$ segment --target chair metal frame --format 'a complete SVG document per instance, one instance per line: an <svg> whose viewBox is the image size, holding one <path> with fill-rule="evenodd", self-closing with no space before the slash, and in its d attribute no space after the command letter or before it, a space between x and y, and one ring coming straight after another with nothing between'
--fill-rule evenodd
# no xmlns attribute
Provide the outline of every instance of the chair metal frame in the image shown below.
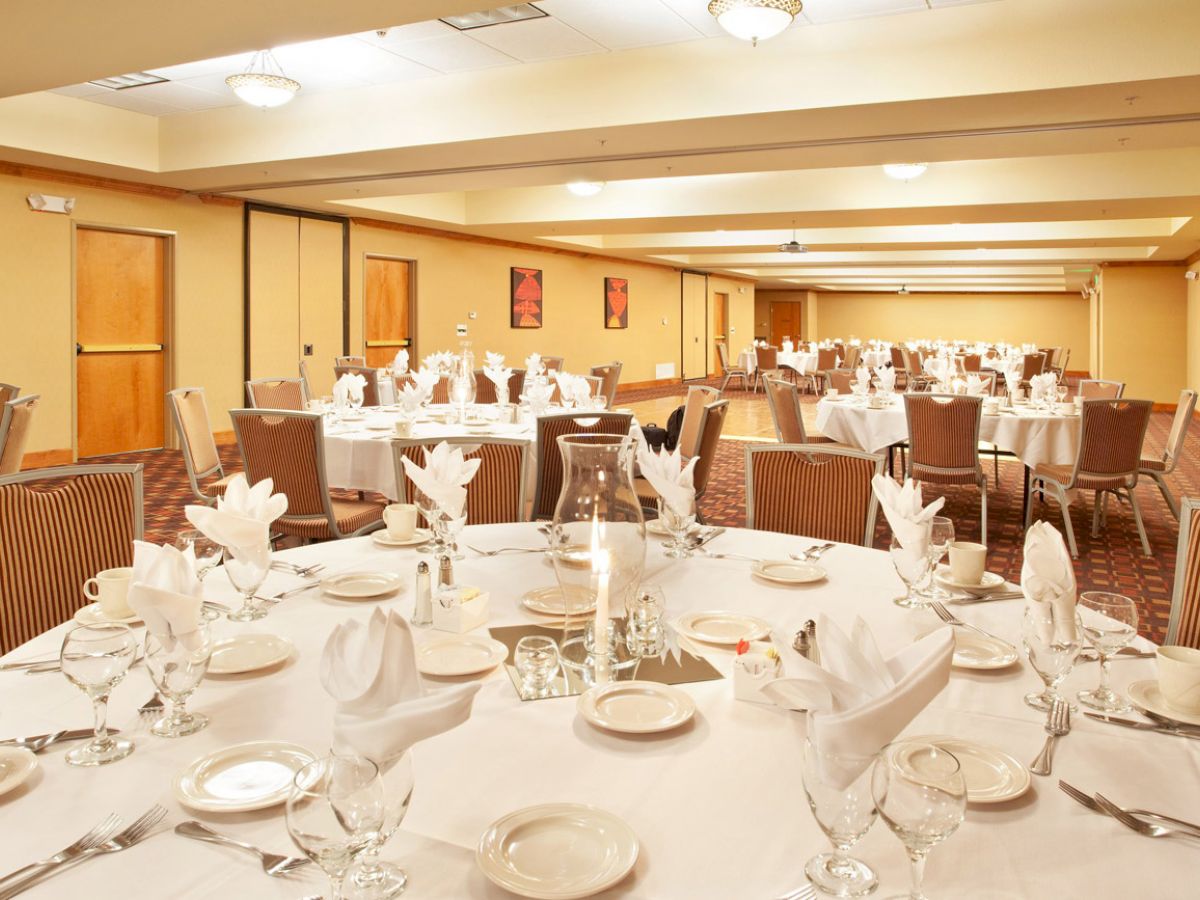
<svg viewBox="0 0 1200 900"><path fill-rule="evenodd" d="M31 407L29 416L32 416L33 409L40 400L40 395L35 394L22 397L15 397L5 402L0 410L0 458L2 458L8 442L15 411L18 406L27 405ZM16 470L20 470L21 461L19 459ZM24 438L28 438L27 431ZM22 459L25 454L22 450Z"/></svg>
<svg viewBox="0 0 1200 900"><path fill-rule="evenodd" d="M799 387L782 379L773 379L767 378L768 387L765 393L776 434L776 438L779 443L784 443L784 438L779 422L779 412L774 395L770 388L772 384L786 387L794 405L794 411L806 444L811 442L803 421L802 408L799 398Z"/></svg>
<svg viewBox="0 0 1200 900"><path fill-rule="evenodd" d="M203 387L180 387L167 392L172 419L179 437L183 457L193 495L197 501L210 506L215 505L218 497L205 494L199 484L200 480L216 474L219 480L225 476L215 438L212 439L217 463L202 473L195 470L191 443L188 438L175 398L198 392L204 401L206 421L207 417L207 404Z"/></svg>
<svg viewBox="0 0 1200 900"><path fill-rule="evenodd" d="M339 366L349 366L353 367L366 368L366 363L365 356L335 356L335 368Z"/></svg>
<svg viewBox="0 0 1200 900"><path fill-rule="evenodd" d="M732 378L736 377L742 380L744 390L750 390L749 374L743 366L730 366L729 361L729 350L726 342L720 340L717 345L719 359L725 377L719 390L723 392Z"/></svg>
<svg viewBox="0 0 1200 900"><path fill-rule="evenodd" d="M482 436L454 436L442 438L394 438L390 441L398 496L396 503L409 503L414 501L407 498L406 475L402 461L405 457L404 449L416 446L431 448L443 443L462 448L465 454L471 451L465 448L477 448L486 444L516 446L520 449L520 472L517 493L517 517L512 522L525 522L529 520L529 509L526 501L530 450L530 441L519 438L480 435ZM466 489L470 492L470 482Z"/></svg>
<svg viewBox="0 0 1200 900"><path fill-rule="evenodd" d="M1200 509L1200 499L1187 497L1183 497L1180 505L1179 516L1180 524L1175 557L1175 572L1170 612L1164 645L1177 644L1184 603L1184 591L1187 569L1187 551L1191 535L1193 512Z"/></svg>
<svg viewBox="0 0 1200 900"><path fill-rule="evenodd" d="M916 466L937 476L973 475L980 491L981 519L981 543L987 545L987 505L988 482L980 457L980 435L983 397L976 396L930 393L904 394L906 422L908 430L908 452L905 458L905 477L922 480L912 472ZM975 408L974 425L970 440L975 462L974 467L939 467L916 462L917 446L914 442L912 423L912 411L914 403L930 402L937 403L943 402L974 403ZM937 480L930 480L934 484L938 484Z"/></svg>
<svg viewBox="0 0 1200 900"><path fill-rule="evenodd" d="M1183 423L1176 438L1175 446L1167 446L1161 456L1166 467L1162 470L1147 468L1139 465L1138 475L1151 477L1158 487L1173 516L1180 522L1180 509L1166 482L1165 476L1172 473L1178 465L1197 403L1197 391L1185 388L1181 393L1172 426L1181 419ZM0 448L4 441L0 437Z"/></svg>
<svg viewBox="0 0 1200 900"><path fill-rule="evenodd" d="M0 382L0 398L5 403L18 398L20 395L20 387L16 385Z"/></svg>
<svg viewBox="0 0 1200 900"><path fill-rule="evenodd" d="M144 466L141 462L134 464L98 464L74 465L26 470L19 472L0 476L0 486L47 480L55 480L95 474L128 474L132 476L132 496L131 500L133 529L133 540L142 540L144 536Z"/></svg>
<svg viewBox="0 0 1200 900"><path fill-rule="evenodd" d="M597 377L601 379L601 391L606 400L606 408L611 409L614 405L623 365L621 361L615 360L611 362L590 367L590 377ZM611 385L611 390L607 390L605 386L609 375L615 368L615 373L612 378Z"/></svg>
<svg viewBox="0 0 1200 900"><path fill-rule="evenodd" d="M256 404L253 388L256 385L272 385L288 383L300 384L302 406L306 406L311 399L304 380L298 377L296 378L264 378L248 380L244 383L247 397L248 409L260 409Z"/></svg>
<svg viewBox="0 0 1200 900"><path fill-rule="evenodd" d="M625 425L617 431L604 431L574 432L589 434L607 434L627 438L633 419L632 413L620 413L608 410L600 410L592 412L572 410L565 412L548 414L538 417L535 424L536 446L536 463L534 500L530 515L530 521L552 518L553 512L547 515L539 514L543 499L544 483L543 470L549 449L545 445L543 421L555 421L561 419L584 420L593 419L597 420L607 417L618 417L625 420Z"/></svg>
<svg viewBox="0 0 1200 900"><path fill-rule="evenodd" d="M1078 384L1077 393L1080 397L1084 396L1084 385L1111 386L1115 386L1117 394L1113 397L1085 397L1085 399L1123 399L1126 383L1114 380L1096 379L1081 379Z"/></svg>

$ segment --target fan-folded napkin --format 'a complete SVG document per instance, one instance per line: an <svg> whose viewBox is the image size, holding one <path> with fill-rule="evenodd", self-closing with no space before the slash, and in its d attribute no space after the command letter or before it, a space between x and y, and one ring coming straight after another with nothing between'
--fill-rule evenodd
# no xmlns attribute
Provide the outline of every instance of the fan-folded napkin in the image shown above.
<svg viewBox="0 0 1200 900"><path fill-rule="evenodd" d="M467 497L466 486L475 475L481 464L481 459L465 460L462 450L441 442L431 451L424 447L426 465L423 469L407 456L403 458L403 464L406 472L418 489L428 497L452 520L462 517Z"/></svg>
<svg viewBox="0 0 1200 900"><path fill-rule="evenodd" d="M201 615L201 582L196 576L196 560L191 546L185 552L171 546L160 546L142 541L134 541L133 569L128 596L129 605L145 623L148 632L155 635L165 647L170 648L176 638L189 650L197 649L203 642L198 632Z"/></svg>
<svg viewBox="0 0 1200 900"><path fill-rule="evenodd" d="M448 351L443 351L431 354L423 359L422 364L422 368L427 368L439 374L448 373L452 367L454 359L454 354Z"/></svg>
<svg viewBox="0 0 1200 900"><path fill-rule="evenodd" d="M429 396L429 391L414 382L410 381L404 384L397 394L397 398L405 413L414 414Z"/></svg>
<svg viewBox="0 0 1200 900"><path fill-rule="evenodd" d="M251 488L243 473L237 473L229 482L223 496L218 499L216 508L191 504L184 509L188 521L209 538L232 552L235 558L242 560L259 555L268 544L270 523L287 512L288 502L286 495L273 492L273 479L262 479Z"/></svg>
<svg viewBox="0 0 1200 900"><path fill-rule="evenodd" d="M980 375L974 374L968 374L966 381L966 391L969 396L981 396L985 394L985 389L983 380Z"/></svg>
<svg viewBox="0 0 1200 900"><path fill-rule="evenodd" d="M643 443L639 443L637 449L637 460L641 475L646 479L674 514L681 517L695 513L694 470L699 459L698 455L684 463L679 447L669 453L665 448L656 453Z"/></svg>
<svg viewBox="0 0 1200 900"><path fill-rule="evenodd" d="M896 377L895 369L889 366L878 367L874 371L876 376L879 380L881 389L886 393L890 393L894 392Z"/></svg>
<svg viewBox="0 0 1200 900"><path fill-rule="evenodd" d="M363 375L356 373L346 373L341 376L333 387L334 407L343 408L351 404L362 404L366 380Z"/></svg>
<svg viewBox="0 0 1200 900"><path fill-rule="evenodd" d="M487 378L493 382L497 389L498 396L502 390L506 395L512 371L511 368L503 366L503 357L501 357L500 363L493 365L490 361L484 368L484 372ZM489 354L490 357L495 354Z"/></svg>
<svg viewBox="0 0 1200 900"><path fill-rule="evenodd" d="M535 352L530 354L525 360L525 365L527 372L530 376L537 376L543 374L545 370L540 354Z"/></svg>
<svg viewBox="0 0 1200 900"><path fill-rule="evenodd" d="M901 546L899 557L906 580L913 580L924 568L924 560L929 548L931 521L944 505L945 497L940 497L927 506L923 507L921 485L907 478L901 486L892 478L879 474L872 478L872 487L892 531Z"/></svg>
<svg viewBox="0 0 1200 900"><path fill-rule="evenodd" d="M1030 377L1030 399L1035 401L1043 399L1053 399L1055 395L1055 391L1057 380L1054 373L1045 373Z"/></svg>
<svg viewBox="0 0 1200 900"><path fill-rule="evenodd" d="M859 366L855 371L855 380L858 385L865 388L869 387L871 375L869 369L864 366Z"/></svg>
<svg viewBox="0 0 1200 900"><path fill-rule="evenodd" d="M505 361L505 354L497 353L490 351L486 351L485 354L486 365L495 368L503 366Z"/></svg>
<svg viewBox="0 0 1200 900"><path fill-rule="evenodd" d="M1079 640L1075 620L1077 595L1073 564L1061 533L1046 521L1038 521L1027 530L1021 574L1021 588L1030 609L1039 613L1038 628L1042 640L1069 643Z"/></svg>
<svg viewBox="0 0 1200 900"><path fill-rule="evenodd" d="M407 349L401 348L396 354L392 364L393 372L398 374L407 372L409 368L409 353Z"/></svg>

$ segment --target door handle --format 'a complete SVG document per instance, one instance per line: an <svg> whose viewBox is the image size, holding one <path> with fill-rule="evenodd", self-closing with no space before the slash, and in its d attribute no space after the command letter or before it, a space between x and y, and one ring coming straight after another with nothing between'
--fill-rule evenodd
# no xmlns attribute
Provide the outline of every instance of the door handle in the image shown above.
<svg viewBox="0 0 1200 900"><path fill-rule="evenodd" d="M402 339L400 340L369 340L365 342L366 347L370 348L391 347L407 347L411 345L410 339Z"/></svg>
<svg viewBox="0 0 1200 900"><path fill-rule="evenodd" d="M84 353L117 353L163 351L163 344L91 344L87 345L76 343L76 355Z"/></svg>

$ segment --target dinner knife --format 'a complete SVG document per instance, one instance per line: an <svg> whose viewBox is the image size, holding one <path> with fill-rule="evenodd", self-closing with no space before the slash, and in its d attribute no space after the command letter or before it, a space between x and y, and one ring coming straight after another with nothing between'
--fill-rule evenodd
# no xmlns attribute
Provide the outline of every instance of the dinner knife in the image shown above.
<svg viewBox="0 0 1200 900"><path fill-rule="evenodd" d="M0 739L0 746L21 746L39 742L49 737L54 737L53 743L86 739L93 737L95 733L93 728L84 728L80 729L67 730L60 733L56 732L8 739ZM116 734L120 731L109 727L108 734Z"/></svg>
<svg viewBox="0 0 1200 900"><path fill-rule="evenodd" d="M1093 720L1141 731L1150 731L1193 739L1200 740L1200 730L1190 731L1183 728L1178 728L1150 723L1139 722L1132 720L1086 712L1085 716Z"/></svg>

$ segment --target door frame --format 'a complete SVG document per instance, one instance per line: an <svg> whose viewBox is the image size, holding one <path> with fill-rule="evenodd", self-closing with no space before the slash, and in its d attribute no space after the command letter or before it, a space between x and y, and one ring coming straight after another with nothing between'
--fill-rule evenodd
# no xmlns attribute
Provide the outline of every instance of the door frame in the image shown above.
<svg viewBox="0 0 1200 900"><path fill-rule="evenodd" d="M77 354L74 349L78 341L77 328L78 244L77 231L81 229L164 238L163 297L163 395L160 399L163 405L163 449L178 449L178 439L171 424L170 412L167 406L167 394L176 386L175 323L177 231L89 222L72 219L70 223L70 338L68 348L70 360L70 420L72 461L78 462L78 435Z"/></svg>
<svg viewBox="0 0 1200 900"><path fill-rule="evenodd" d="M682 269L680 273L680 381L702 381L708 379L709 329L709 304L710 294L709 273L696 270ZM684 350L685 346L684 321L684 275L700 276L704 278L703 331L704 361L703 366L704 374L698 377L684 378Z"/></svg>
<svg viewBox="0 0 1200 900"><path fill-rule="evenodd" d="M364 355L366 350L366 276L367 262L370 258L408 263L409 268L408 282L409 306L408 324L410 364L416 360L415 352L417 345L418 307L417 300L417 274L418 260L409 257L375 252L364 251L362 255L360 281L362 286L361 321L361 330Z"/></svg>

